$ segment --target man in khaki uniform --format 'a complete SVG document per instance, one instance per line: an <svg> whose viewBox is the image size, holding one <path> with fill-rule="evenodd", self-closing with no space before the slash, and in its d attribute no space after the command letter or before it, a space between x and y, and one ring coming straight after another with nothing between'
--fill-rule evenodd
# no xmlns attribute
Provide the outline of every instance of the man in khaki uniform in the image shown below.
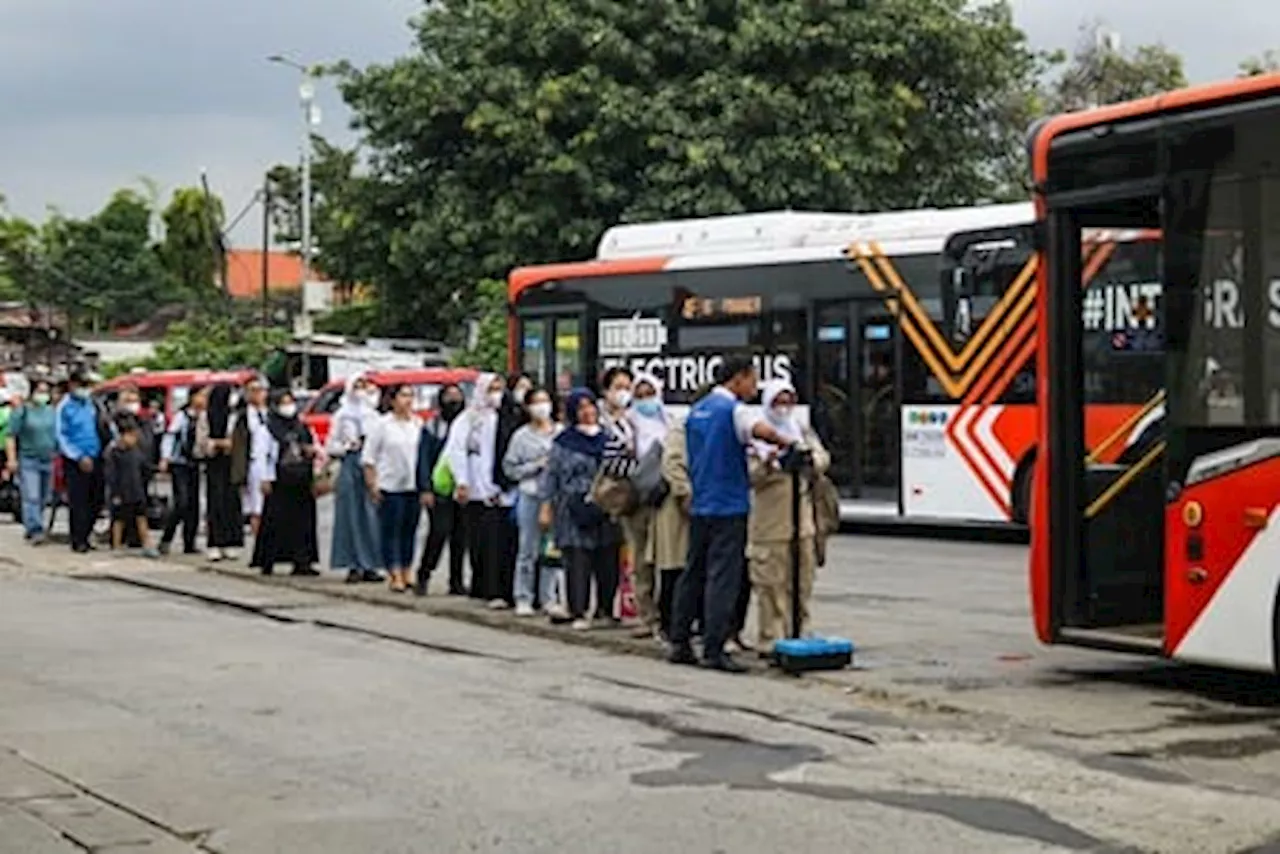
<svg viewBox="0 0 1280 854"><path fill-rule="evenodd" d="M792 474L781 470L775 446L757 443L750 449L749 472L753 490L748 549L750 579L757 598L759 642L758 650L762 658L771 655L774 641L789 636L791 609ZM799 439L811 451L815 473L824 474L830 465L830 456L812 429L801 426L794 413L797 396L794 387L786 381L772 381L764 385L762 403L769 422L780 434ZM815 544L816 530L811 482L805 473L801 478L800 536L800 594L802 627L809 621L808 603L813 587L816 559Z"/></svg>

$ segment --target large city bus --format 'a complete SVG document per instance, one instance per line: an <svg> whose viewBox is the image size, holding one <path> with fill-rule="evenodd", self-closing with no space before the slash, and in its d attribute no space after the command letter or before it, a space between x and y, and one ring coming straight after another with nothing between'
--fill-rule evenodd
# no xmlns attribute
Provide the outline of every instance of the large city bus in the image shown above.
<svg viewBox="0 0 1280 854"><path fill-rule="evenodd" d="M832 476L841 494L846 521L1016 528L1026 521L1036 443L1035 291L1034 208L1030 203L868 214L777 212L617 226L606 231L591 261L518 268L509 275L512 366L561 391L591 381L612 364L652 373L665 383L666 402L679 410L710 377L728 353L752 353L762 379L787 378L799 389L802 410L832 453ZM1144 235L1129 235L1119 242L1099 237L1090 250L1091 291L1100 308L1091 316L1091 337L1101 340L1135 327L1144 289L1155 281L1155 244ZM1088 423L1089 438L1102 459L1115 460L1159 413L1148 359L1130 358L1095 393Z"/></svg>
<svg viewBox="0 0 1280 854"><path fill-rule="evenodd" d="M1030 140L1041 258L1036 312L1039 319L1040 452L1032 500L1031 586L1036 630L1041 641L1157 655L1195 663L1275 673L1280 661L1280 73L1192 89L1051 119L1033 129ZM1143 335L1113 337L1109 362L1094 361L1086 329L1091 307L1081 249L1099 229L1148 234L1161 257L1153 321ZM1123 461L1101 461L1090 454L1086 435L1091 386L1130 355L1160 361L1162 416L1148 426L1138 451Z"/></svg>

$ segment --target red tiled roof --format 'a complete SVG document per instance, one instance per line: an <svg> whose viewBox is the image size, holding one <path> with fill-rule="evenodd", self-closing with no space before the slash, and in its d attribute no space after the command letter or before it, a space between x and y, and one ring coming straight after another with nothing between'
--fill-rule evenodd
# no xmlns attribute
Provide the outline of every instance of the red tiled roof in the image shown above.
<svg viewBox="0 0 1280 854"><path fill-rule="evenodd" d="M230 250L227 254L227 272L228 288L233 298L260 298L262 291L262 252L258 250ZM302 276L301 261L298 256L285 252L271 251L267 259L267 286L269 291L300 291Z"/></svg>

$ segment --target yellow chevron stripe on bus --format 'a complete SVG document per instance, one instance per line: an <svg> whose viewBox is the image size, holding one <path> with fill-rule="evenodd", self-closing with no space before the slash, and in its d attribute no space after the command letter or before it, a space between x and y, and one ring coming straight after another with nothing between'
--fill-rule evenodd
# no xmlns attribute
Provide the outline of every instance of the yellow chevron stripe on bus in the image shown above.
<svg viewBox="0 0 1280 854"><path fill-rule="evenodd" d="M876 246L869 253L854 243L847 251L877 292L899 298L905 311L900 313L899 320L904 332L915 346L922 359L949 396L959 398L967 392L999 347L1006 343L1014 327L1030 313L1036 289L1032 284L1037 263L1036 258L1030 259L962 351L956 354L891 263Z"/></svg>

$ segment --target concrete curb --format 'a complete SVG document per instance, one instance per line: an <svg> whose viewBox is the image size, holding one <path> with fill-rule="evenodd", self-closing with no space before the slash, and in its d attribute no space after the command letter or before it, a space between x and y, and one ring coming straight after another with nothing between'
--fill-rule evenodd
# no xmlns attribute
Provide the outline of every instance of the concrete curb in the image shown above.
<svg viewBox="0 0 1280 854"><path fill-rule="evenodd" d="M264 576L248 567L225 563L213 563L203 559L186 563L200 571L272 587L278 587L330 597L336 600L392 608L466 623L487 628L618 654L634 655L655 660L665 660L665 649L653 641L631 638L628 629L596 629L586 632L574 632L565 627L552 626L542 618L517 618L509 611L492 611L467 599L440 596L416 597L411 594L395 594L378 585L350 585L324 578L300 578L283 575ZM849 681L849 671L834 673L813 672L800 677L783 674L753 656L742 658L750 666L750 675L790 681L816 683L834 688L868 702L927 714L966 715L974 712L925 694L888 688L883 681L872 679L862 685Z"/></svg>

